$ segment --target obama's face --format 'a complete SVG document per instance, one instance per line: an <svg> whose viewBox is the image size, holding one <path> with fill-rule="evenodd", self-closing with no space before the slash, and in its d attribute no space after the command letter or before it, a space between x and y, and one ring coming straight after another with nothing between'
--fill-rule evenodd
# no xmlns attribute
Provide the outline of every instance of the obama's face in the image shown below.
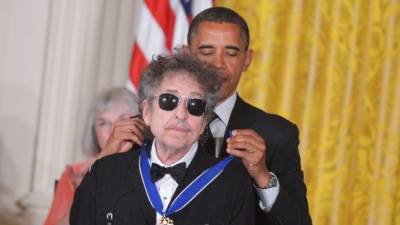
<svg viewBox="0 0 400 225"><path fill-rule="evenodd" d="M188 47L191 54L203 61L215 65L222 73L222 84L219 93L220 101L223 101L234 93L240 80L241 74L247 69L251 62L252 58L252 50L246 50L244 41L241 34L241 30L238 25L231 23L221 23L204 21L200 23L193 35L191 39L190 44Z"/></svg>

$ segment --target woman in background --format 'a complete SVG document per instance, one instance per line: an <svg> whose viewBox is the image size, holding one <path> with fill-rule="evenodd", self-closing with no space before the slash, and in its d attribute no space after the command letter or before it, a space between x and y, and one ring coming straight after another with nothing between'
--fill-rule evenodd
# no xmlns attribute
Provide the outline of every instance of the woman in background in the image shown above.
<svg viewBox="0 0 400 225"><path fill-rule="evenodd" d="M93 106L90 111L88 122L84 135L83 141L84 153L91 157L83 162L71 165L67 165L56 187L54 198L46 220L44 225L68 225L70 207L73 200L74 192L89 168L95 160L109 154L115 153L107 150L102 151L102 149L107 149L107 141L116 122L121 119L124 119L125 123L134 123L137 129L144 129L143 121L135 117L139 112L136 97L130 92L124 88L115 88L105 92L96 98ZM143 141L142 132L135 132L135 130L129 130L130 134L135 133L138 140L134 140L125 142L124 146L120 146L118 152L127 151L132 147L133 142L140 143ZM119 129L123 130L124 125L119 124ZM127 121L127 117L132 119Z"/></svg>

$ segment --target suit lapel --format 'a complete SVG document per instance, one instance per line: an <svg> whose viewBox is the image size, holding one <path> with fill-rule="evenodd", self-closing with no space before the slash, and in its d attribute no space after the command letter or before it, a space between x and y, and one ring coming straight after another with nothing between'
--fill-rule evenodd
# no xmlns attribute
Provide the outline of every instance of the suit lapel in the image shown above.
<svg viewBox="0 0 400 225"><path fill-rule="evenodd" d="M170 202L170 204L174 201L177 196L180 193L197 177L205 170L212 166L216 163L216 160L212 157L203 149L198 149L195 156L187 169L185 176L181 183L178 186Z"/></svg>
<svg viewBox="0 0 400 225"><path fill-rule="evenodd" d="M197 151L195 156L187 169L185 176L183 180L179 185L176 190L170 202L168 207L169 207L179 194L195 179L205 170L214 165L214 164L218 161L203 149L199 148ZM178 212L171 215L172 219L175 221L189 221L186 215L182 214Z"/></svg>
<svg viewBox="0 0 400 225"><path fill-rule="evenodd" d="M229 129L230 130L235 129L239 129L250 126L249 125L249 118L250 116L246 107L246 103L238 96L236 101L229 120L225 134L226 136Z"/></svg>
<svg viewBox="0 0 400 225"><path fill-rule="evenodd" d="M140 192L136 196L139 198L137 202L131 204L138 204L142 211L142 215L146 218L148 224L155 224L156 222L156 214L155 210L151 205L148 199L142 182L141 177L139 170L139 157L140 149L135 149L132 151L137 151L137 154L135 154L131 163L128 171L127 172L127 187L128 191Z"/></svg>
<svg viewBox="0 0 400 225"><path fill-rule="evenodd" d="M249 118L250 116L247 110L246 109L246 104L238 95L231 114L225 131L225 135L224 136L225 140L228 138L230 132L235 129L239 129L251 126L249 123L250 122ZM225 142L224 140L222 147L221 146L222 149L220 158L224 157L227 155L226 150L227 146L226 141Z"/></svg>

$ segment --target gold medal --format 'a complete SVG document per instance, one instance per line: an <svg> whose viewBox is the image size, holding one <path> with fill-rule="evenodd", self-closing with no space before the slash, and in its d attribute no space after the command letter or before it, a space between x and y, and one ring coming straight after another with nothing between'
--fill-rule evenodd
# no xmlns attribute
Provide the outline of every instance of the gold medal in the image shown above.
<svg viewBox="0 0 400 225"><path fill-rule="evenodd" d="M163 217L160 219L159 225L173 225L173 220L165 216L161 216Z"/></svg>
<svg viewBox="0 0 400 225"><path fill-rule="evenodd" d="M162 216L160 220L159 225L174 225L173 222L173 220L165 216Z"/></svg>

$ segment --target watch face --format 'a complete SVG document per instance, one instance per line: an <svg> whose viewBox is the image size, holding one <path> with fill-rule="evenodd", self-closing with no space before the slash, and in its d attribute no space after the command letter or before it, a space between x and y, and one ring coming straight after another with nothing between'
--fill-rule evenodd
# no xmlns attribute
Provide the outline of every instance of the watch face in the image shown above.
<svg viewBox="0 0 400 225"><path fill-rule="evenodd" d="M277 185L277 177L272 173L270 173L271 177L271 179L270 179L268 184L266 188L268 189L269 188L276 187Z"/></svg>

